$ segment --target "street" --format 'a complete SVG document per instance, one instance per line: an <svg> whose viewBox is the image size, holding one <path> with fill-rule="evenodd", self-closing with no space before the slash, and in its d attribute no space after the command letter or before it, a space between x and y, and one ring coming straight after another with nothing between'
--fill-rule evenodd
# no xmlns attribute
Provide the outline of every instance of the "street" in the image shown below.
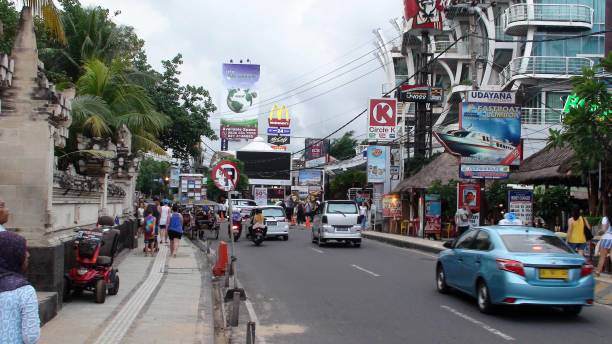
<svg viewBox="0 0 612 344"><path fill-rule="evenodd" d="M361 248L331 244L320 248L310 242L310 231L292 228L289 241L268 240L259 248L243 237L236 244L238 260L238 278L246 291L258 321L257 336L265 343L498 343L510 341L521 343L551 342L570 343L608 343L612 334L612 307L599 305L585 309L579 317L568 316L555 309L523 308L501 310L493 315L484 315L479 312L473 299L457 293L442 295L436 292L434 281L435 255L397 247L365 239Z"/></svg>

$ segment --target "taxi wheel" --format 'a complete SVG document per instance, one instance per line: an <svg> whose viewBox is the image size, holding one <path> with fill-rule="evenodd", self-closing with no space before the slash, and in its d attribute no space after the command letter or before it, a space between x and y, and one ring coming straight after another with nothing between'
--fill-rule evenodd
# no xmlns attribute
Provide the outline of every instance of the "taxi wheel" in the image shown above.
<svg viewBox="0 0 612 344"><path fill-rule="evenodd" d="M450 287L447 285L446 280L446 275L444 269L440 263L437 267L436 272L436 283L437 289L439 293L446 294L450 292Z"/></svg>
<svg viewBox="0 0 612 344"><path fill-rule="evenodd" d="M477 293L477 301L479 310L483 313L488 314L492 313L493 309L493 305L491 304L489 290L485 282L481 280L478 284Z"/></svg>

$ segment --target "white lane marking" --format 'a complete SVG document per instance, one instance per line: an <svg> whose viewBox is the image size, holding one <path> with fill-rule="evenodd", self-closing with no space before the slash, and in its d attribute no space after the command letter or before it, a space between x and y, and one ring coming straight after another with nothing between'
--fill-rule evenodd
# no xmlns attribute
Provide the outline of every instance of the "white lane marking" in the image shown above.
<svg viewBox="0 0 612 344"><path fill-rule="evenodd" d="M480 327L491 333L496 335L508 341L513 341L516 339L486 324L467 315L458 311L451 307L445 305L441 305L441 308L445 309L454 314Z"/></svg>
<svg viewBox="0 0 612 344"><path fill-rule="evenodd" d="M401 247L388 244L374 240L370 240L373 242L382 246L395 248L396 249L403 251L407 251L409 252L418 254L432 258L437 259L438 257L437 255L429 253L416 249Z"/></svg>
<svg viewBox="0 0 612 344"><path fill-rule="evenodd" d="M610 305L599 303L596 301L595 300L594 306L602 307L612 311L612 306Z"/></svg>
<svg viewBox="0 0 612 344"><path fill-rule="evenodd" d="M354 267L354 268L369 274L375 277L380 277L381 275L375 273L369 270L363 268L357 265L353 264L350 266Z"/></svg>
<svg viewBox="0 0 612 344"><path fill-rule="evenodd" d="M312 250L315 251L319 253L324 253L324 251L314 248L311 247Z"/></svg>

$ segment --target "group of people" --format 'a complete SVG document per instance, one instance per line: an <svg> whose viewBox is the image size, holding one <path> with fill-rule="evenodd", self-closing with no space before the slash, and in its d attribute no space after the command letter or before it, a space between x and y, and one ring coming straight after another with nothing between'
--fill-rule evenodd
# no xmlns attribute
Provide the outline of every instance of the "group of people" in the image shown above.
<svg viewBox="0 0 612 344"><path fill-rule="evenodd" d="M183 223L183 216L179 211L179 207L177 204L171 205L169 201L161 202L159 198L155 197L153 203L145 206L145 202L140 202L137 212L137 216L139 224L139 230L144 236L144 246L143 251L145 255L153 256L154 252L159 251L159 244L169 244L171 257L176 257L180 241L184 232Z"/></svg>
<svg viewBox="0 0 612 344"><path fill-rule="evenodd" d="M303 201L293 197L289 197L281 202L280 206L284 208L288 218L292 218L295 213L297 224L301 224L305 223L307 218L312 222L314 215L317 211L320 205L320 201L309 199Z"/></svg>

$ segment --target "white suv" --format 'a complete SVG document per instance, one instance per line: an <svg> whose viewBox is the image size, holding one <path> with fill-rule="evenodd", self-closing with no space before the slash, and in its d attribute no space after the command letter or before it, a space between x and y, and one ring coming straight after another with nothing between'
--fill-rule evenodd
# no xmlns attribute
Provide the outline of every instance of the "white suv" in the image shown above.
<svg viewBox="0 0 612 344"><path fill-rule="evenodd" d="M314 217L312 229L312 242L316 243L320 246L330 241L335 241L347 243L351 243L356 247L360 247L361 243L361 226L359 223L359 213L357 205L354 201L346 200L330 200L322 203L317 213Z"/></svg>

